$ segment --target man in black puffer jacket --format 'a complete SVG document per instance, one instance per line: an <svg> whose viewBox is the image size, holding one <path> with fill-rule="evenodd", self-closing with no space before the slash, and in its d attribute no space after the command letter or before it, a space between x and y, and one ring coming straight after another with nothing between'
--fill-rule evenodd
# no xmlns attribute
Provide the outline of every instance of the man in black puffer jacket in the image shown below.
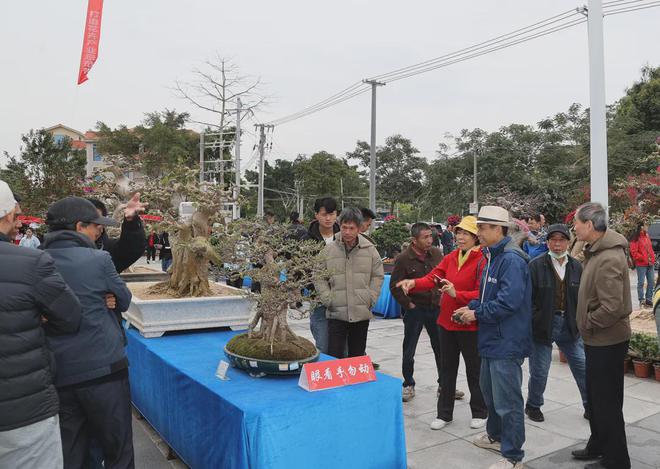
<svg viewBox="0 0 660 469"><path fill-rule="evenodd" d="M63 278L81 300L83 315L79 332L65 336L48 336L48 342L60 370L55 381L60 399L60 421L65 468L86 468L90 438L94 438L103 449L104 468L134 468L131 421L130 394L128 378L128 366L121 327L114 314L128 310L132 295L117 273L108 253L97 249L94 243L101 233L104 225L116 225L116 221L99 215L90 201L76 197L68 197L53 204L49 209L46 221L51 232L46 235L43 247L52 257ZM114 313L106 305L105 295L112 295L116 304Z"/></svg>
<svg viewBox="0 0 660 469"><path fill-rule="evenodd" d="M23 249L11 243L20 224L16 219L20 212L20 207L6 183L0 180L0 287L0 391L0 468L17 467L62 468L62 451L58 415L59 405L57 392L53 384L55 369L53 358L46 346L44 328L52 335L72 333L78 329L81 318L81 306L77 298L57 272L51 256L41 250Z"/></svg>

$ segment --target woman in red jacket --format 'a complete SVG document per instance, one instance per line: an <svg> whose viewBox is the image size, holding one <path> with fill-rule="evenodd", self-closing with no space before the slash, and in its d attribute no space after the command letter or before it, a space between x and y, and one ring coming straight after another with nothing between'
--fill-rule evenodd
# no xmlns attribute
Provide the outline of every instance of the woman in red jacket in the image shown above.
<svg viewBox="0 0 660 469"><path fill-rule="evenodd" d="M651 307L652 303L654 279L654 265L656 260L651 241L648 235L648 225L644 224L640 224L632 238L629 245L630 249L630 253L636 268L637 276L637 291L640 308L646 306ZM646 290L646 294L644 297L644 285L645 279L647 284Z"/></svg>
<svg viewBox="0 0 660 469"><path fill-rule="evenodd" d="M478 245L476 217L466 216L455 228L457 248L446 256L442 260L429 274L421 278L404 280L396 284L406 292L423 291L439 287L443 293L440 305L440 312L437 322L439 326L441 353L441 390L437 406L437 417L431 424L431 428L435 430L441 429L453 420L454 398L460 357L462 353L466 366L466 373L471 396L470 405L472 416L470 427L476 429L486 425L487 417L487 408L479 385L480 369L480 360L477 348L477 323L462 324L451 319L454 312L479 296L479 285L482 271L484 267L484 259Z"/></svg>

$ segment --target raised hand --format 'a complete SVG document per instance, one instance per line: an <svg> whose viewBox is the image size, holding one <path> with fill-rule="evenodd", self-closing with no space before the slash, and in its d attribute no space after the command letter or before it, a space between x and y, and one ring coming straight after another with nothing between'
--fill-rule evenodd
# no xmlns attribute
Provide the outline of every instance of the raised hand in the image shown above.
<svg viewBox="0 0 660 469"><path fill-rule="evenodd" d="M148 204L140 202L140 193L137 191L127 203L124 209L124 218L129 221L133 219L137 215L145 210Z"/></svg>

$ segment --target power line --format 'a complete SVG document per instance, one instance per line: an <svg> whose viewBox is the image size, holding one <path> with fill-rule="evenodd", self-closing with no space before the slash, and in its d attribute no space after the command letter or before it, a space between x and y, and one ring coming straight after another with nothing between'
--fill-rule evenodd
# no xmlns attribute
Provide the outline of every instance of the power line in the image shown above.
<svg viewBox="0 0 660 469"><path fill-rule="evenodd" d="M516 30L450 53L415 64L371 77L369 81L376 80L388 83L411 77L494 52L539 38L551 34L562 31L587 22L587 18L580 16L584 10L579 8L566 11ZM272 125L281 125L310 115L341 103L358 96L370 90L369 86L362 82L356 82L343 90L316 104L305 108L297 112L269 122ZM604 16L635 11L660 6L660 1L636 0L615 0L603 3Z"/></svg>
<svg viewBox="0 0 660 469"><path fill-rule="evenodd" d="M652 8L660 6L660 1L656 1L636 6L632 6L624 8L612 10L607 10L604 12L604 16L608 16L613 15L630 12Z"/></svg>

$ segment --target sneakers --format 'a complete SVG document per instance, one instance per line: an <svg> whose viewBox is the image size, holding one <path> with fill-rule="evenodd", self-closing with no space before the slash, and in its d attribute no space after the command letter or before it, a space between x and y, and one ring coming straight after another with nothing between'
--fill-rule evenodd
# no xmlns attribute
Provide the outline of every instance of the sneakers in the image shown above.
<svg viewBox="0 0 660 469"><path fill-rule="evenodd" d="M483 428L487 423L487 419L473 418L470 422L470 428L475 429Z"/></svg>
<svg viewBox="0 0 660 469"><path fill-rule="evenodd" d="M645 300L644 303L645 306L651 308L653 307L653 302L649 300Z"/></svg>
<svg viewBox="0 0 660 469"><path fill-rule="evenodd" d="M494 464L488 467L491 469L522 469L524 466L522 462L518 462L509 460L504 457Z"/></svg>
<svg viewBox="0 0 660 469"><path fill-rule="evenodd" d="M544 420L544 416L540 408L531 407L527 406L525 409L525 413L529 418L531 420L537 422L543 422Z"/></svg>
<svg viewBox="0 0 660 469"><path fill-rule="evenodd" d="M404 386L402 392L402 400L403 402L407 402L414 398L415 394L414 386Z"/></svg>
<svg viewBox="0 0 660 469"><path fill-rule="evenodd" d="M433 421L430 425L431 429L434 430L439 430L443 428L450 423L452 422L450 421L445 421L441 419L437 418L433 420Z"/></svg>
<svg viewBox="0 0 660 469"><path fill-rule="evenodd" d="M455 392L455 400L460 400L464 398L465 394L464 392L457 389ZM441 392L441 386L438 386L437 392L437 396L439 399Z"/></svg>
<svg viewBox="0 0 660 469"><path fill-rule="evenodd" d="M489 450L497 452L501 451L501 443L490 438L488 434L486 433L477 438L472 441L474 445L480 448ZM506 465L502 467L507 467Z"/></svg>

